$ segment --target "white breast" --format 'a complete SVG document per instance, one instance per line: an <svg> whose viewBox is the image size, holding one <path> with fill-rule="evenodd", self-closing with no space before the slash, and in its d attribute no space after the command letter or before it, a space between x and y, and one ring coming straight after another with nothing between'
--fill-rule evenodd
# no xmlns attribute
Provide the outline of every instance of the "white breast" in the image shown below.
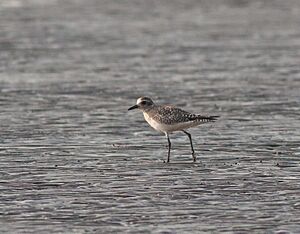
<svg viewBox="0 0 300 234"><path fill-rule="evenodd" d="M171 132L183 130L197 125L200 123L191 122L187 122L172 124L171 125L167 124L160 123L151 118L150 118L148 114L144 112L144 116L145 120L149 123L149 125L155 129L156 131L164 133L168 132L169 133Z"/></svg>

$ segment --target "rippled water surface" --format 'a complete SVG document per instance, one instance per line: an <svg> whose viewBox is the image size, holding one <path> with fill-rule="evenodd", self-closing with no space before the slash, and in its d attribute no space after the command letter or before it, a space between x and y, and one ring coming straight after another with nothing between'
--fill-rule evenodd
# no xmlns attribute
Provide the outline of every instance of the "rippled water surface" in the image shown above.
<svg viewBox="0 0 300 234"><path fill-rule="evenodd" d="M300 233L300 104L300 6L299 1L240 1L234 0L212 1L70 1L2 0L0 4L0 158L1 176L0 233L197 233L201 232L266 233ZM178 132L171 135L173 146L170 164L163 163L167 155L166 138L148 127L139 111L127 113L127 108L135 103L137 96L150 95L157 103L171 103L191 112L222 116L218 122L191 129L198 162L193 164L187 136Z"/></svg>

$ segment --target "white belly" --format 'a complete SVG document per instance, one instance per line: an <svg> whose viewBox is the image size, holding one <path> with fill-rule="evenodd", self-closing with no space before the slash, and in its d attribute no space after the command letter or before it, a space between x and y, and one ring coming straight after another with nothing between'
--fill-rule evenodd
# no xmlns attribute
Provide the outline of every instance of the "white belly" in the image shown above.
<svg viewBox="0 0 300 234"><path fill-rule="evenodd" d="M186 122L174 124L166 124L160 123L149 117L150 116L146 113L143 113L144 115L145 120L149 123L149 125L155 129L156 131L164 133L169 133L171 132L183 130L197 125L200 123L190 122Z"/></svg>

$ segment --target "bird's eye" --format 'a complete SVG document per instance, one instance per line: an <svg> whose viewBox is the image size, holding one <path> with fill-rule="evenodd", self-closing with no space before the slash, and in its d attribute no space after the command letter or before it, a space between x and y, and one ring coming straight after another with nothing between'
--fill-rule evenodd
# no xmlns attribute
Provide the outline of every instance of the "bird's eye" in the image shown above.
<svg viewBox="0 0 300 234"><path fill-rule="evenodd" d="M146 105L146 101L142 101L141 103L142 105Z"/></svg>

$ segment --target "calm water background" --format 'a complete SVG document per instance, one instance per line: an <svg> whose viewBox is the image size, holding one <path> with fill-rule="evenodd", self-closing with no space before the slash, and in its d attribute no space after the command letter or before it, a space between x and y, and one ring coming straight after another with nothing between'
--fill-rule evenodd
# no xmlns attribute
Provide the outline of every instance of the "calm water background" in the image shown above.
<svg viewBox="0 0 300 234"><path fill-rule="evenodd" d="M197 233L201 232L266 233L300 233L300 104L300 1L250 1L235 0L217 1L139 1L85 1L1 0L0 5L0 165L1 169L0 186L0 233L84 233L88 232L107 233ZM198 161L193 165L187 137L179 133L171 136L173 147L170 164L163 163L167 153L166 139L147 126L139 112L127 112L127 108L135 103L137 96L150 95L157 103L172 103L191 112L223 116L220 121L191 130Z"/></svg>

